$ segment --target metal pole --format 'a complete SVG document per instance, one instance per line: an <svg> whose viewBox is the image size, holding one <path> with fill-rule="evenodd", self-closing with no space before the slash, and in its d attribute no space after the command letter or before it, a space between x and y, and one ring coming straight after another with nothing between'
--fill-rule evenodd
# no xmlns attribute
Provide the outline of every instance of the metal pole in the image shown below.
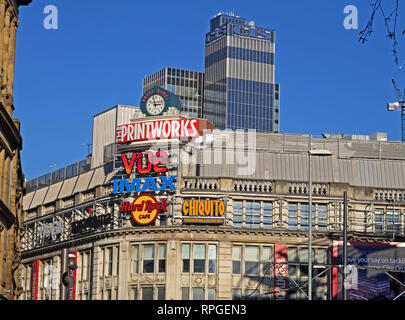
<svg viewBox="0 0 405 320"><path fill-rule="evenodd" d="M312 158L310 152L309 155L309 207L309 222L308 243L308 294L308 300L312 300Z"/></svg>
<svg viewBox="0 0 405 320"><path fill-rule="evenodd" d="M347 300L347 292L345 282L346 278L346 274L347 258L347 193L348 192L344 191L344 208L343 213L344 211L343 218L343 267L344 265L343 274L343 300Z"/></svg>
<svg viewBox="0 0 405 320"><path fill-rule="evenodd" d="M60 296L60 300L66 300L66 288L63 283L62 280L63 275L66 271L67 269L67 265L68 253L66 248L64 248L63 250L62 248L61 266L61 272L60 291L61 289Z"/></svg>

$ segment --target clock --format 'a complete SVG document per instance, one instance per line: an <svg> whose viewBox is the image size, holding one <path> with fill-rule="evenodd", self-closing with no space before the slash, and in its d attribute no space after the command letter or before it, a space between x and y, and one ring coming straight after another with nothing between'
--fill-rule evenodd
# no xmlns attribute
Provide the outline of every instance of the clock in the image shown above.
<svg viewBox="0 0 405 320"><path fill-rule="evenodd" d="M162 96L158 94L153 94L146 102L146 109L150 115L158 115L162 113L164 109L165 105L165 102Z"/></svg>
<svg viewBox="0 0 405 320"><path fill-rule="evenodd" d="M145 92L141 98L140 107L141 112L146 116L158 116L168 111L169 108L172 107L177 108L181 112L181 101L176 95L169 91L160 87L153 87Z"/></svg>

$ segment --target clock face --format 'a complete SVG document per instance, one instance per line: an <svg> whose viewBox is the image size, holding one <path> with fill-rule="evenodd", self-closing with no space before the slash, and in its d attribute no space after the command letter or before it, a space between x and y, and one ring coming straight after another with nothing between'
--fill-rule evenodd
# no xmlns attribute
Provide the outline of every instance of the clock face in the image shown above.
<svg viewBox="0 0 405 320"><path fill-rule="evenodd" d="M165 103L163 97L157 94L156 94L154 95L153 95L147 100L146 105L146 110L152 115L159 115L164 109Z"/></svg>

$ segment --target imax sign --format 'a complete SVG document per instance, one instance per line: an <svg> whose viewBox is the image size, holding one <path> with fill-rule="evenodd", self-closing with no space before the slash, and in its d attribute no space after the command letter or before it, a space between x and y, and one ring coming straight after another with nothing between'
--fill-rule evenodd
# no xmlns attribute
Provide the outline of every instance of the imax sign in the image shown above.
<svg viewBox="0 0 405 320"><path fill-rule="evenodd" d="M176 179L176 175L165 177L167 176L152 177L147 177L143 183L142 183L140 178L135 178L131 181L127 179L117 179L113 181L113 193L115 194L129 192L129 193L134 192L143 192L152 190L153 191L176 190L176 186L174 184L174 180Z"/></svg>

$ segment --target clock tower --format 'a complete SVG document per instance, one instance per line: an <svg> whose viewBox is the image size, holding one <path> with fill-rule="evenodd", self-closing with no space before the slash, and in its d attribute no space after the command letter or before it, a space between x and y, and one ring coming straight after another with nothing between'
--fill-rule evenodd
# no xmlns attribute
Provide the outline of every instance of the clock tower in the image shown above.
<svg viewBox="0 0 405 320"><path fill-rule="evenodd" d="M176 95L171 92L160 87L157 86L152 88L145 92L141 99L140 105L140 109L142 113L146 116L159 116L169 111L170 108L176 108L179 114L182 111L180 99Z"/></svg>

